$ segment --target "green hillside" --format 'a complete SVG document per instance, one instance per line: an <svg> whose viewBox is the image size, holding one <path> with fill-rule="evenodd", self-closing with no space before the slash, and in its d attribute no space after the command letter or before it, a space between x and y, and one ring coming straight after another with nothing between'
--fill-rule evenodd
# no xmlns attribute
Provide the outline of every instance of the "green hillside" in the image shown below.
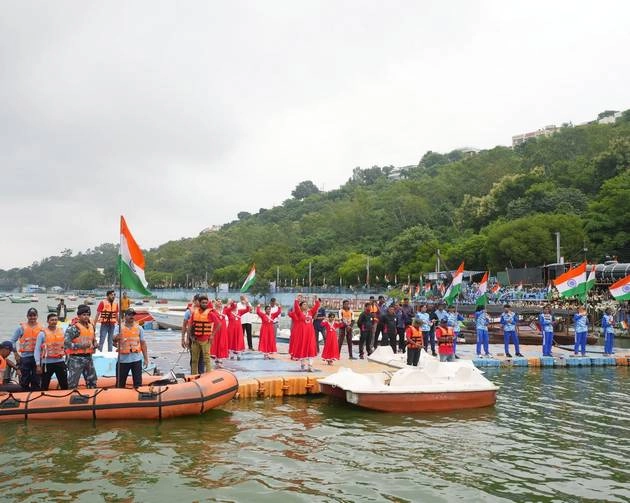
<svg viewBox="0 0 630 503"><path fill-rule="evenodd" d="M562 252L567 261L583 258L585 249L593 262L614 255L627 262L630 256L630 110L613 124L564 127L553 136L533 139L515 148L497 147L469 157L456 150L447 154L427 152L416 166L396 170L392 167L355 169L348 181L336 190L321 192L309 181L301 182L282 205L253 214L239 212L239 219L198 237L169 242L146 253L147 275L150 285L175 284L203 280L207 275L209 282L239 283L255 261L259 276L274 281L278 267L281 284L307 277L310 262L314 284L357 284L357 276L364 282L366 261L369 255L372 282L405 278L435 269L435 250L440 249L443 260L452 268L465 259L467 268L497 270L556 261L555 231L562 232ZM105 266L107 276L113 277L115 247L106 245L76 256L51 257L29 268L0 272L0 283L5 286L17 281L85 287L99 279L86 270Z"/></svg>

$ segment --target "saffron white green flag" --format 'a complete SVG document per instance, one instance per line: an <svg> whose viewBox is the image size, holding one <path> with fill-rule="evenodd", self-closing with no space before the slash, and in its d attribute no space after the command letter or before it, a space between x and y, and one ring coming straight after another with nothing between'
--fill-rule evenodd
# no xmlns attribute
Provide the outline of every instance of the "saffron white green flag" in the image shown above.
<svg viewBox="0 0 630 503"><path fill-rule="evenodd" d="M121 216L120 225L120 247L118 261L121 285L122 287L133 290L143 295L151 295L151 292L147 289L148 283L145 277L145 263L143 254L130 232L123 216Z"/></svg>
<svg viewBox="0 0 630 503"><path fill-rule="evenodd" d="M243 293L247 292L249 288L253 285L255 281L256 273L255 264L253 264L251 269L244 282L241 288L240 292ZM296 283L297 285L297 280Z"/></svg>
<svg viewBox="0 0 630 503"><path fill-rule="evenodd" d="M586 281L586 262L583 263L559 276L553 281L561 297L578 297L583 294Z"/></svg>
<svg viewBox="0 0 630 503"><path fill-rule="evenodd" d="M478 288L477 293L476 305L486 306L488 299L487 300L488 277L488 272L485 273L480 283Z"/></svg>
<svg viewBox="0 0 630 503"><path fill-rule="evenodd" d="M583 293L579 296L582 302L586 302L587 297L590 290L594 287L595 283L595 267L593 264L589 273L588 273L586 281L584 285L584 289Z"/></svg>
<svg viewBox="0 0 630 503"><path fill-rule="evenodd" d="M463 277L464 266L464 262L462 262L455 273L453 279L451 283L444 294L444 300L448 305L452 305L456 298L458 297L461 290L461 285Z"/></svg>
<svg viewBox="0 0 630 503"><path fill-rule="evenodd" d="M612 296L618 301L630 300L630 274L610 286L609 290Z"/></svg>

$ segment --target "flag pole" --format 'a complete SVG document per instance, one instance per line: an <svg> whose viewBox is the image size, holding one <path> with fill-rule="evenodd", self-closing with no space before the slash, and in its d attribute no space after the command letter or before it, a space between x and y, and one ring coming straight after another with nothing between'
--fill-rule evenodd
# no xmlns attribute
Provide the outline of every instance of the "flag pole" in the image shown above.
<svg viewBox="0 0 630 503"><path fill-rule="evenodd" d="M118 310L118 331L119 341L122 333L122 311L121 313L122 305L122 271L121 262L122 254L120 239L121 241L121 234L120 230L122 227L122 221L123 217L122 214L120 218L119 229L119 253L117 259L118 285L119 283ZM119 347L117 346L117 353L116 376L116 381L118 381L120 373L120 356Z"/></svg>

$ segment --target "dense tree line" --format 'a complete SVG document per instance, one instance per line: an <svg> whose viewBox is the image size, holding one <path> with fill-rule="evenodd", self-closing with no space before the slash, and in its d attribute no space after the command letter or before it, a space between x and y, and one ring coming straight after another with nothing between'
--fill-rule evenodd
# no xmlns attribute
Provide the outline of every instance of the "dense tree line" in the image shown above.
<svg viewBox="0 0 630 503"><path fill-rule="evenodd" d="M401 169L399 179L393 179L394 167L355 168L350 179L338 189L322 192L309 180L300 183L282 205L252 214L245 212L216 232L207 232L197 237L169 242L146 253L147 278L152 286L173 285L205 281L238 284L255 261L259 277L272 282L278 274L282 283L307 281L310 263L314 284L355 284L365 282L367 259L369 255L371 283L401 281L435 269L436 249L451 269L464 259L468 268L493 271L556 261L555 232L562 232L562 252L567 261L583 258L585 247L590 260L599 261L610 255L630 261L630 110L614 124L564 127L552 136L533 139L513 149L500 146L468 157L458 150L445 154L427 152L417 165ZM108 244L73 256L69 250L24 269L0 271L0 287L28 282L81 288L98 281L113 281L116 247ZM105 268L105 277L94 276L97 267Z"/></svg>

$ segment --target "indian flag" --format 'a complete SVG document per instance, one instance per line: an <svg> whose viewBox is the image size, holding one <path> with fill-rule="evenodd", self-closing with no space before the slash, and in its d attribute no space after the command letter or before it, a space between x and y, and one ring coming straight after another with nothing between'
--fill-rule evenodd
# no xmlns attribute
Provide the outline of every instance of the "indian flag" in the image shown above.
<svg viewBox="0 0 630 503"><path fill-rule="evenodd" d="M546 293L546 297L549 301L550 300L553 298L553 286L551 281L549 281L547 287Z"/></svg>
<svg viewBox="0 0 630 503"><path fill-rule="evenodd" d="M120 226L120 247L118 261L118 265L120 277L120 282L122 287L133 290L143 295L151 295L151 292L147 290L148 283L145 277L145 261L141 250L128 229L125 219L121 215Z"/></svg>
<svg viewBox="0 0 630 503"><path fill-rule="evenodd" d="M484 306L487 304L488 274L486 271L480 283L478 288L477 293L476 305L480 305Z"/></svg>
<svg viewBox="0 0 630 503"><path fill-rule="evenodd" d="M570 297L579 296L583 294L586 281L586 262L584 262L576 267L557 277L554 283L561 297Z"/></svg>
<svg viewBox="0 0 630 503"><path fill-rule="evenodd" d="M455 300L458 296L461 290L461 285L463 276L464 266L464 262L462 262L453 276L453 280L447 289L444 295L444 300L448 305L452 305Z"/></svg>
<svg viewBox="0 0 630 503"><path fill-rule="evenodd" d="M609 287L609 290L612 296L618 301L630 300L630 274L624 278L616 282Z"/></svg>
<svg viewBox="0 0 630 503"><path fill-rule="evenodd" d="M498 293L501 288L501 286L499 282L497 281L493 286L491 290L491 292L495 294Z"/></svg>
<svg viewBox="0 0 630 503"><path fill-rule="evenodd" d="M255 264L253 264L251 269L246 278L240 290L241 293L244 293L248 291L250 287L254 284L255 280L256 274ZM296 279L296 283L297 285L297 281Z"/></svg>

